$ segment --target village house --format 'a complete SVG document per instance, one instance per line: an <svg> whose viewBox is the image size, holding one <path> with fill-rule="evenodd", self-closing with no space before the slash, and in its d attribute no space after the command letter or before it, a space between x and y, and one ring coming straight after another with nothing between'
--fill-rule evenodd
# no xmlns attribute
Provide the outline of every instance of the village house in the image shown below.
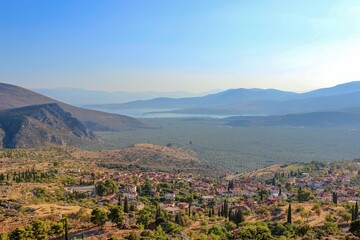
<svg viewBox="0 0 360 240"><path fill-rule="evenodd" d="M174 200L176 195L174 194L176 193L166 193L164 196L165 199L168 200Z"/></svg>

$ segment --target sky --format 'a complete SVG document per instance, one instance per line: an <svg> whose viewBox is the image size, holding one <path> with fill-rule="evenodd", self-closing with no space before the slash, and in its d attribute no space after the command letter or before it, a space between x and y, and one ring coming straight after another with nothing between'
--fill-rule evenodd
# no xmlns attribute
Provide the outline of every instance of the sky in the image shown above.
<svg viewBox="0 0 360 240"><path fill-rule="evenodd" d="M360 0L303 0L299 1L267 0L248 1L244 0L130 0L65 0L59 1L37 0L1 0L0 5L0 81L30 88L72 87L108 91L186 91L196 93L210 91L216 89L243 88L273 88L301 92L347 82L360 80Z"/></svg>

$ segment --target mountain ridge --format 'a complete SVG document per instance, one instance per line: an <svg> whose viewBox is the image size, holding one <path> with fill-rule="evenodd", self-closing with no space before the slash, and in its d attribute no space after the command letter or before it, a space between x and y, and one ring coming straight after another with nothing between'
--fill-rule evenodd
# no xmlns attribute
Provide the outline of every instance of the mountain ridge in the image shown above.
<svg viewBox="0 0 360 240"><path fill-rule="evenodd" d="M109 109L116 110L136 108L150 108L154 113L154 109L159 109L156 113L161 113L161 109L164 109L163 113L171 113L196 114L197 109L200 114L206 114L221 115L225 112L231 115L274 115L294 113L301 113L319 111L326 111L360 107L360 81L353 82L337 85L333 87L320 89L304 93L297 93L289 92L273 89L230 89L219 93L207 95L203 97L174 99L175 98L158 98L150 100L139 101L135 101L122 104L93 105L87 107L99 109Z"/></svg>
<svg viewBox="0 0 360 240"><path fill-rule="evenodd" d="M57 103L36 105L19 108L14 108L0 111L0 127L3 133L2 135L1 144L3 148L31 148L50 145L75 145L81 142L98 142L99 140L96 135L77 119L72 116L69 112L65 112Z"/></svg>
<svg viewBox="0 0 360 240"><path fill-rule="evenodd" d="M130 130L140 128L144 125L137 119L122 115L109 113L77 107L55 100L21 87L9 84L4 83L0 83L0 110L4 110L14 108L24 107L34 105L46 104L51 103L56 103L60 106L66 111L69 112L76 118L83 122L86 126L92 130L99 131L113 131Z"/></svg>

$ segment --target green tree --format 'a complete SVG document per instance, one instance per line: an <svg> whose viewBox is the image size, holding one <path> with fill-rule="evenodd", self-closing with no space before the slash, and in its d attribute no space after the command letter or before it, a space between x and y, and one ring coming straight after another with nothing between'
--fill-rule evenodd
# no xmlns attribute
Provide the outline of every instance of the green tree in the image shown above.
<svg viewBox="0 0 360 240"><path fill-rule="evenodd" d="M114 206L116 207L112 207L110 210L108 217L112 222L116 224L119 229L123 223L125 219L123 211L119 206Z"/></svg>
<svg viewBox="0 0 360 240"><path fill-rule="evenodd" d="M287 215L287 222L288 224L292 224L292 214L291 203L289 203L289 205Z"/></svg>
<svg viewBox="0 0 360 240"><path fill-rule="evenodd" d="M0 234L0 240L9 240L9 236L8 233L2 232Z"/></svg>
<svg viewBox="0 0 360 240"><path fill-rule="evenodd" d="M96 208L92 210L91 215L91 222L93 223L102 229L104 225L108 219L106 211L104 209L97 207Z"/></svg>
<svg viewBox="0 0 360 240"><path fill-rule="evenodd" d="M349 231L354 235L358 237L360 237L360 220L356 220L351 223Z"/></svg>
<svg viewBox="0 0 360 240"><path fill-rule="evenodd" d="M65 235L65 240L67 240L70 238L68 237L69 225L68 219L69 218L65 217L64 218L63 217L61 221L63 222L63 223Z"/></svg>
<svg viewBox="0 0 360 240"><path fill-rule="evenodd" d="M272 239L272 235L270 230L266 224L262 222L258 222L256 223L252 223L244 225L239 231L239 239L248 240L259 239Z"/></svg>
<svg viewBox="0 0 360 240"><path fill-rule="evenodd" d="M268 224L270 225L268 226L272 234L272 235L277 236L282 236L286 234L284 233L288 230L287 229L283 224L279 223L270 223L272 224Z"/></svg>
<svg viewBox="0 0 360 240"><path fill-rule="evenodd" d="M301 187L298 191L298 193L297 198L299 202L306 202L313 198L312 194L309 190L301 189Z"/></svg>
<svg viewBox="0 0 360 240"><path fill-rule="evenodd" d="M331 222L325 221L323 226L322 227L323 230L327 233L331 235L337 235L341 232L340 231L336 223L335 222Z"/></svg>
<svg viewBox="0 0 360 240"><path fill-rule="evenodd" d="M158 240L166 240L167 238L166 234L163 230L161 226L160 225L158 226L157 227L155 231L155 238Z"/></svg>
<svg viewBox="0 0 360 240"><path fill-rule="evenodd" d="M228 231L224 226L214 225L208 230L208 235L214 235L220 238L221 239L227 239Z"/></svg>
<svg viewBox="0 0 360 240"><path fill-rule="evenodd" d="M113 180L111 179L109 179L105 181L99 181L96 186L96 190L97 194L102 195L100 196L105 196L116 193L118 191L118 187L117 183Z"/></svg>
<svg viewBox="0 0 360 240"><path fill-rule="evenodd" d="M59 236L63 234L64 232L64 227L63 223L59 222L55 223L54 222L51 226L51 233L56 236Z"/></svg>
<svg viewBox="0 0 360 240"><path fill-rule="evenodd" d="M38 220L36 220L31 223L31 227L33 234L33 238L39 240L43 240L48 239L48 233L50 228L48 223L44 221Z"/></svg>
<svg viewBox="0 0 360 240"><path fill-rule="evenodd" d="M131 232L130 234L125 237L125 239L130 240L140 240L141 239L139 235L135 232Z"/></svg>
<svg viewBox="0 0 360 240"><path fill-rule="evenodd" d="M339 211L339 216L341 217L343 221L348 222L351 220L351 214L349 212L345 211L341 211L340 213Z"/></svg>
<svg viewBox="0 0 360 240"><path fill-rule="evenodd" d="M176 214L175 219L175 223L176 223L181 226L184 226L185 225L181 214L180 212Z"/></svg>
<svg viewBox="0 0 360 240"><path fill-rule="evenodd" d="M125 197L124 202L124 212L127 213L129 212L129 209L128 198Z"/></svg>
<svg viewBox="0 0 360 240"><path fill-rule="evenodd" d="M332 200L334 204L338 204L338 196L336 192L333 192L332 195Z"/></svg>
<svg viewBox="0 0 360 240"><path fill-rule="evenodd" d="M146 229L154 220L155 214L155 213L154 209L148 206L146 206L141 210L140 210L138 214L138 218L137 220L138 224L141 224L145 226Z"/></svg>
<svg viewBox="0 0 360 240"><path fill-rule="evenodd" d="M18 228L20 227L17 228L10 233L9 239L12 240L25 240L30 238L27 238L28 234L27 230L23 229L25 228Z"/></svg>

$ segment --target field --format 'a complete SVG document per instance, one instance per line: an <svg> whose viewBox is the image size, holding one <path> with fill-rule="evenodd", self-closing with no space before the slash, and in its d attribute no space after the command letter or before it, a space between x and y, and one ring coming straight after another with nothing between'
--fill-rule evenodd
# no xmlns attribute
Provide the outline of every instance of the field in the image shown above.
<svg viewBox="0 0 360 240"><path fill-rule="evenodd" d="M142 119L150 128L140 130L121 132L96 132L104 140L104 144L94 144L84 147L91 149L119 149L137 143L151 143L165 145L169 143L195 151L201 159L210 164L221 167L232 171L243 172L278 163L305 162L316 160L322 161L349 160L360 157L360 129L332 128L269 127L226 127L221 120L205 119L162 118L157 119Z"/></svg>

